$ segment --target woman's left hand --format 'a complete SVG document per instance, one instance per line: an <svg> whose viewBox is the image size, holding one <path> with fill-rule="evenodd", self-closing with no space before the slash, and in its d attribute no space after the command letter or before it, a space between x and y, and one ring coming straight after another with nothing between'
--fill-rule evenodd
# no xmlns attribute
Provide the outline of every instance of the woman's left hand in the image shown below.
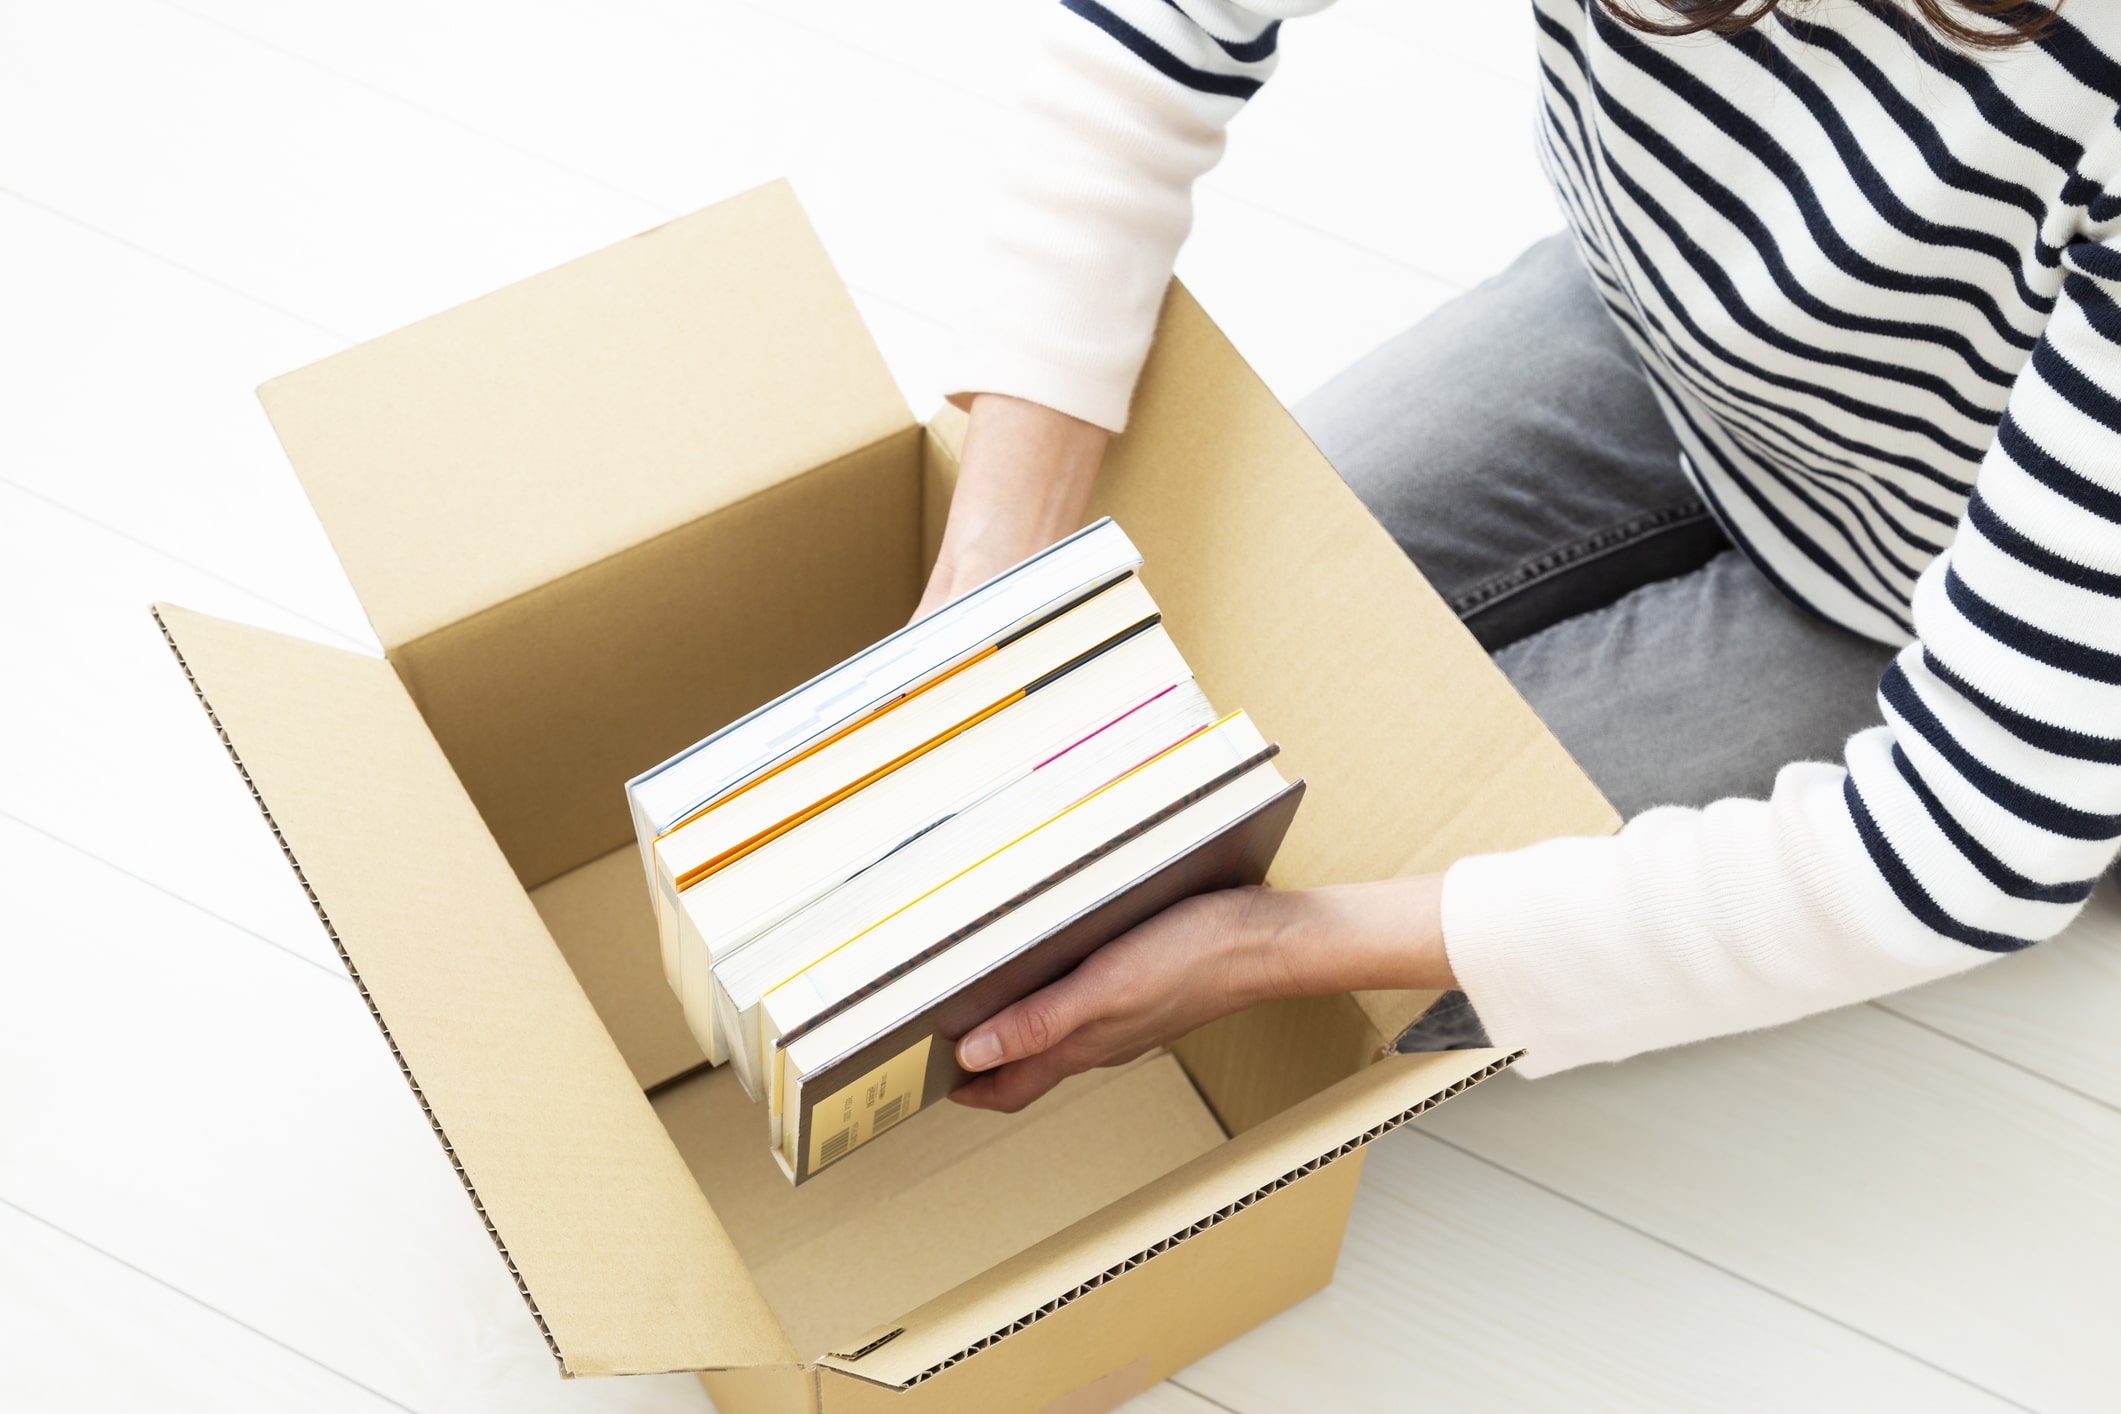
<svg viewBox="0 0 2121 1414"><path fill-rule="evenodd" d="M1221 1016L1276 998L1375 988L1449 988L1454 985L1443 947L1439 917L1441 875L1296 891L1240 888L1188 898L1103 946L1067 976L1010 1006L963 1037L956 1048L960 1066L981 1074L951 1096L969 1106L1014 1113L1077 1071L1126 1062Z"/></svg>

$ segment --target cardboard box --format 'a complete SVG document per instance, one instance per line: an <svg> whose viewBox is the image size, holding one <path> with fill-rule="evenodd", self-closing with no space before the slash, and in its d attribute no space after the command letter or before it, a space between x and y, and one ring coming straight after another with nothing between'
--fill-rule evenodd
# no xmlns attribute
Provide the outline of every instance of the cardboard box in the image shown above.
<svg viewBox="0 0 2121 1414"><path fill-rule="evenodd" d="M1386 1054L1429 997L1371 993L1265 1006L1211 1025L1131 1067L1088 1075L1013 1118L941 1106L800 1190L773 1169L756 1115L726 1070L704 1070L664 983L620 785L627 777L898 626L914 606L946 510L962 416L912 417L788 189L775 184L270 382L261 395L388 652L382 661L161 605L166 634L325 923L566 1375L698 1370L724 1411L1103 1411L1329 1281L1366 1143L1508 1064L1503 1053ZM1169 627L1215 703L1248 708L1311 791L1273 876L1287 886L1436 869L1460 854L1615 825L1610 809L1182 289L1173 288L1128 434L1114 442L1096 502L1136 539Z"/></svg>

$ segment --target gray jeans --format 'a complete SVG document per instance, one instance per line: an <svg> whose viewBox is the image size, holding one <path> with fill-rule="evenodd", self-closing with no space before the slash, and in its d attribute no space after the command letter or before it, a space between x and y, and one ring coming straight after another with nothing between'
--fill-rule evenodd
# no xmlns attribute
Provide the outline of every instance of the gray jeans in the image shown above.
<svg viewBox="0 0 2121 1414"><path fill-rule="evenodd" d="M1827 623L1784 598L1727 540L1682 472L1678 446L1655 403L1639 362L1604 309L1565 235L1536 244L1509 268L1355 364L1296 409L1307 431L1624 817L1658 804L1700 805L1729 795L1765 796L1779 767L1797 759L1838 760L1848 735L1881 720L1875 688L1893 650ZM1402 1050L1435 1050L1488 1044L1464 994L1451 993L1401 1041Z"/></svg>

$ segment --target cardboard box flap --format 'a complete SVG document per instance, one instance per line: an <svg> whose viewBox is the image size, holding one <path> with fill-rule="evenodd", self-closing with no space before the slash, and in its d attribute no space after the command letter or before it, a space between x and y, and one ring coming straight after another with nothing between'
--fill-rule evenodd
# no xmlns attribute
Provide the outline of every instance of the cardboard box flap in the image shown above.
<svg viewBox="0 0 2121 1414"><path fill-rule="evenodd" d="M1143 575L1165 613L1165 623L1212 700L1226 710L1241 707L1283 748L1282 770L1310 785L1268 882L1295 888L1437 870L1465 855L1515 848L1553 835L1610 833L1620 818L1396 544L1182 286L1173 282L1133 403L1128 430L1111 444L1090 509L1121 523L1146 557ZM1358 1003L1388 1042L1427 1007L1431 995L1370 993ZM1225 1088L1217 1092L1218 1110L1249 1107ZM946 441L960 430L954 417L934 430Z"/></svg>
<svg viewBox="0 0 2121 1414"><path fill-rule="evenodd" d="M565 1372L595 1374L791 1363L796 1357L739 1257L388 663L383 661L159 605L157 617L375 1016Z"/></svg>
<svg viewBox="0 0 2121 1414"><path fill-rule="evenodd" d="M916 424L789 186L775 182L265 383L259 395L387 651Z"/></svg>
<svg viewBox="0 0 2121 1414"><path fill-rule="evenodd" d="M1183 287L1173 283L1134 401L1128 431L1112 443L1090 512L1117 518L1145 555L1144 578L1156 594L1169 628L1212 700L1226 709L1242 706L1283 749L1282 769L1311 782L1304 807L1278 858L1273 881L1293 887L1438 869L1464 854L1516 847L1553 834L1611 832L1617 815L1422 576Z"/></svg>
<svg viewBox="0 0 2121 1414"><path fill-rule="evenodd" d="M864 1338L848 1350L827 1355L818 1363L874 1383L903 1388L930 1378L1182 1242L1507 1067L1521 1052L1471 1050L1386 1058L1245 1133Z"/></svg>

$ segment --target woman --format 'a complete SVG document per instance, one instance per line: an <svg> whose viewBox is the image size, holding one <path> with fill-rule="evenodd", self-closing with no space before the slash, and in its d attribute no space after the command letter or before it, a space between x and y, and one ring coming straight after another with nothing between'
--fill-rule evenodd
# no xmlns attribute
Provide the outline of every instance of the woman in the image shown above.
<svg viewBox="0 0 2121 1414"><path fill-rule="evenodd" d="M1630 821L1621 833L1459 861L1443 875L1293 892L1234 890L1177 906L961 1040L968 1103L1013 1110L1076 1070L1125 1059L1227 1011L1275 996L1385 987L1453 989L1402 1048L1495 1043L1529 1047L1528 1075L1783 1021L1975 966L2060 931L2115 859L2121 817L2121 10L2097 0L2051 9L1991 0L1696 0L1634 12L1624 0L1536 0L1545 163L1571 229L1345 374L1302 410L1314 437ZM1220 155L1223 128L1274 67L1281 20L1324 0L1062 0L1030 98L954 373L973 410L960 481L926 602L939 602L1079 524L1108 432L1118 430L1189 215L1189 187Z"/></svg>

